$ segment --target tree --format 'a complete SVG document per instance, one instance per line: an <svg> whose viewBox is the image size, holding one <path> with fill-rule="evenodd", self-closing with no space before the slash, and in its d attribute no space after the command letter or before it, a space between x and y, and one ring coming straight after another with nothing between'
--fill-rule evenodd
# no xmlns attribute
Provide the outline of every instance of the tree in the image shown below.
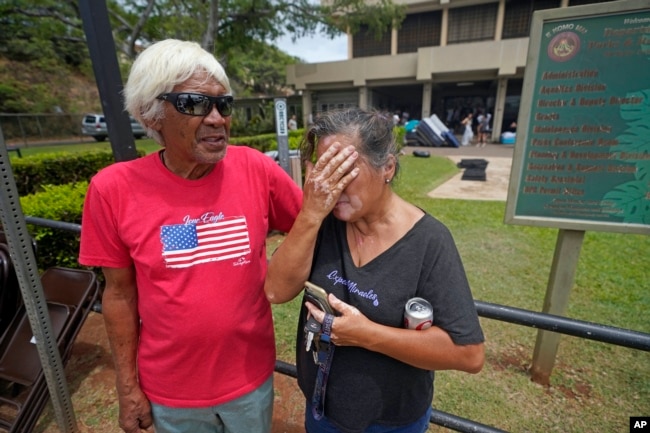
<svg viewBox="0 0 650 433"><path fill-rule="evenodd" d="M318 4L311 0L112 0L109 5L114 20L115 38L120 41L122 47L134 46L136 40L145 44L169 37L199 41L205 49L215 53L225 60L232 54L244 52L253 41L265 43L286 34L296 38L321 32L331 37L347 31L355 33L363 26L378 35L403 21L406 7L396 5L390 0L382 0L368 4L362 0L333 0L324 5ZM134 51L122 49L123 53L133 58Z"/></svg>
<svg viewBox="0 0 650 433"><path fill-rule="evenodd" d="M78 14L76 1L40 0L36 2L24 0L1 0L0 5L0 93L0 112L20 113L37 112L48 112L62 109L66 110L75 105L68 87L58 83L70 84L70 74L90 65L83 30L76 24L81 22L75 18Z"/></svg>
<svg viewBox="0 0 650 433"><path fill-rule="evenodd" d="M347 31L354 33L361 28L379 35L402 21L405 15L405 6L397 6L390 0L382 0L368 4L362 0L333 0L325 5L317 4L312 0L112 0L109 4L116 43L128 58L133 59L136 53L136 41L144 45L161 39L172 38L199 41L206 50L213 52L226 67L233 81L241 84L248 90L243 93L254 93L277 90L283 84L286 65L298 61L289 57L282 58L275 49L270 49L267 43L285 34L291 35L294 40L300 37L321 32L331 37Z"/></svg>
<svg viewBox="0 0 650 433"><path fill-rule="evenodd" d="M78 66L87 58L85 46L85 40L81 25L76 1L70 0L65 1L45 0L34 2L23 0L14 0L10 2L5 1L0 3L0 54L12 60L28 61L46 59L50 60L57 59L69 65Z"/></svg>
<svg viewBox="0 0 650 433"><path fill-rule="evenodd" d="M333 0L324 5L315 4L313 0L108 0L107 4L111 18L115 42L118 50L128 58L133 60L137 52L135 47L139 43L146 44L169 37L199 41L204 48L223 57L237 50L242 53L252 41L263 42L272 41L286 33L296 38L320 32L332 37L347 31L356 33L362 25L378 35L402 21L405 15L405 8L394 4L391 0L382 0L368 4L362 0ZM49 41L52 45L78 44L83 41L83 32L76 0L41 0L37 2L26 0L15 0L0 3L0 42L14 42L28 36L36 42Z"/></svg>
<svg viewBox="0 0 650 433"><path fill-rule="evenodd" d="M235 94L240 97L278 95L286 92L286 65L296 63L298 59L287 54L274 47L264 43L253 41L248 45L245 55L231 56L227 66L227 72L231 78L231 84L235 89Z"/></svg>

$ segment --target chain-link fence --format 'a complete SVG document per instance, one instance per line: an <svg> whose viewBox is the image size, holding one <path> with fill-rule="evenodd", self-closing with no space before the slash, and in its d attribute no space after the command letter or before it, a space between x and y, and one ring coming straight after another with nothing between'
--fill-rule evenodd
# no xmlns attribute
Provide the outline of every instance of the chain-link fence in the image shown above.
<svg viewBox="0 0 650 433"><path fill-rule="evenodd" d="M0 123L6 144L11 147L24 147L35 146L41 144L60 141L71 142L93 140L89 137L81 135L81 122L84 114L12 114L0 113Z"/></svg>

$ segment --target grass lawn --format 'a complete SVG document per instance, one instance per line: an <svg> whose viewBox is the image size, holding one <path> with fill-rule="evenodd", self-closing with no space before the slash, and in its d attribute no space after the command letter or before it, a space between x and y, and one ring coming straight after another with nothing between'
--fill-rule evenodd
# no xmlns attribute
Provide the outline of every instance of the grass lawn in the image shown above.
<svg viewBox="0 0 650 433"><path fill-rule="evenodd" d="M110 142L107 141L103 142L90 141L84 142L66 144L44 145L25 147L21 148L22 157L27 157L31 155L46 153L71 152L83 151L102 150L110 151L111 147ZM136 149L151 153L161 148L154 140L147 138L143 139L135 140ZM9 154L10 159L19 158L14 151Z"/></svg>
<svg viewBox="0 0 650 433"><path fill-rule="evenodd" d="M510 432L600 432L605 433L629 431L629 416L650 415L650 353L567 336L562 336L549 388L533 383L528 373L537 334L537 330L488 319L480 319L486 335L486 365L478 375L442 371L436 373L435 408ZM424 209L449 227L461 253L475 299L536 311L542 310L558 229L504 225L505 202L432 199L426 194L458 171L456 166L444 157L416 158L406 155L401 157L402 172L394 187L401 196ZM650 333L650 237L640 235L586 232L567 312L568 317ZM294 348L299 299L286 304L273 306L279 359L294 364ZM111 148L107 142L23 149L24 156L41 152L86 150L92 148ZM137 140L136 147L150 153L160 147L151 140ZM269 239L269 254L276 248L281 238ZM431 426L429 432L449 431L441 427Z"/></svg>

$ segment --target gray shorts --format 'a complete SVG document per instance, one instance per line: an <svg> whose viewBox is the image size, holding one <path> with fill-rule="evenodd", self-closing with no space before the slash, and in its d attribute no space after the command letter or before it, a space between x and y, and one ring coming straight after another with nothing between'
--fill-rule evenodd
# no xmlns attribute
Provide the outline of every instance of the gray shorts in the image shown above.
<svg viewBox="0 0 650 433"><path fill-rule="evenodd" d="M203 408L173 408L151 403L155 433L271 433L274 390L273 392L273 374L265 383L255 390L235 400L219 405Z"/></svg>

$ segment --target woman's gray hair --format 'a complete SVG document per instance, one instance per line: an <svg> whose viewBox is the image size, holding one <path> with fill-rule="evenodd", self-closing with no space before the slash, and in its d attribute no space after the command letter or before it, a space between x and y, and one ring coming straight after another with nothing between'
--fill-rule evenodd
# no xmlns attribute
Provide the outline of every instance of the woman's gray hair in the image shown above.
<svg viewBox="0 0 650 433"><path fill-rule="evenodd" d="M301 143L301 157L303 164L307 161L311 161L314 156L318 142L321 138L338 134L350 137L357 137L361 140L357 150L368 162L374 169L379 169L385 166L390 160L392 155L395 161L395 176L399 170L399 150L394 136L392 116L376 110L365 110L358 108L347 108L327 111L320 114L314 119L314 123L309 126Z"/></svg>
<svg viewBox="0 0 650 433"><path fill-rule="evenodd" d="M126 110L141 123L145 126L149 135L159 143L164 145L161 135L145 125L162 119L164 115L164 101L155 98L162 93L171 92L175 86L188 80L197 73L202 72L206 73L206 79L214 79L225 88L228 95L232 92L228 77L223 67L212 54L202 48L197 42L168 39L153 44L144 50L136 59L132 65L128 79L123 91Z"/></svg>

